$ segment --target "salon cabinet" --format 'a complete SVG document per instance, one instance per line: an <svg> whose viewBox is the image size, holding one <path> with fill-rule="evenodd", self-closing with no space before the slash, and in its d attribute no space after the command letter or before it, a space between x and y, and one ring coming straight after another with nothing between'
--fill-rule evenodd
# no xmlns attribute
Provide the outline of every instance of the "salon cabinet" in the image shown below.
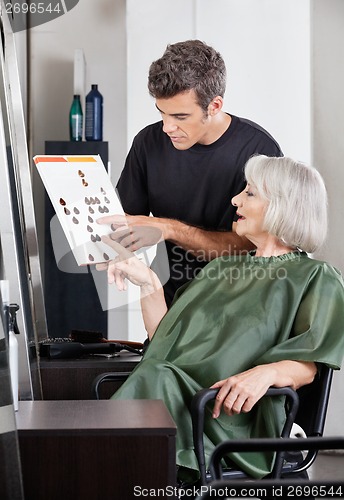
<svg viewBox="0 0 344 500"><path fill-rule="evenodd" d="M108 358L100 356L90 356L78 359L53 359L41 358L40 363L40 369L42 385L43 400L74 400L91 399L91 389L94 378L101 373L110 372L131 372L140 360L140 356L123 351L117 356L112 358ZM101 394L101 398L109 398L120 384L119 383L111 382L102 385Z"/></svg>
<svg viewBox="0 0 344 500"><path fill-rule="evenodd" d="M175 448L176 426L161 400L142 400L120 401L111 400L93 401L72 401L21 401L16 416L21 460L25 500L74 500L78 499L93 500L130 500L136 497L135 492L166 490L175 487L176 474L175 461Z"/></svg>

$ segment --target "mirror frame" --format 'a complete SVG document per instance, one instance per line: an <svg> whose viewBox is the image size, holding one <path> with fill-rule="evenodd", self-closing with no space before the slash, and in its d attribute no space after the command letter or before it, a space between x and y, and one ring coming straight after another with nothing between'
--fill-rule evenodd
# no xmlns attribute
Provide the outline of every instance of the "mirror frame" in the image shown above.
<svg viewBox="0 0 344 500"><path fill-rule="evenodd" d="M18 327L22 335L19 336L20 350L20 399L42 399L42 388L39 365L38 342L47 337L47 327L34 208L30 166L27 143L14 34L1 0L0 87L0 95L2 118L0 125L0 175L3 180L0 184L0 197L2 204L0 216L1 249L5 280L9 281L10 301L18 304L20 308L17 314Z"/></svg>

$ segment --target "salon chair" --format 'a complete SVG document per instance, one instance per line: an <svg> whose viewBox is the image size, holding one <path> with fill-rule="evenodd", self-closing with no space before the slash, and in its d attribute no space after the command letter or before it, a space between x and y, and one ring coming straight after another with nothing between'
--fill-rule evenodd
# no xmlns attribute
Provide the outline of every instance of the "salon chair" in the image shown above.
<svg viewBox="0 0 344 500"><path fill-rule="evenodd" d="M273 397L283 395L286 399L286 413L287 417L279 439L288 440L294 422L298 424L304 432L306 439L321 438L323 434L333 375L333 370L324 364L318 364L318 372L312 383L302 387L296 391L289 387L279 388L270 387L265 396ZM206 405L217 396L218 389L203 389L193 396L190 409L192 419L194 448L200 471L200 485L208 484L215 479L214 471L206 468L204 453L203 433ZM318 455L318 449L313 446L304 454L299 453L289 454L286 460L284 450L280 448L277 451L273 470L269 477L273 479L298 477L312 465ZM98 375L94 380L92 386L92 399L101 399L100 392L100 387L103 383L114 382L123 382L130 374L123 372L111 372ZM249 479L243 471L230 468L221 469L221 478L230 479ZM238 444L238 440L231 440L225 444L226 448L234 447ZM249 439L246 446L250 446L259 440Z"/></svg>
<svg viewBox="0 0 344 500"><path fill-rule="evenodd" d="M320 437L310 437L295 439L291 438L281 439L264 438L260 439L227 441L220 444L215 448L211 456L209 468L214 479L200 491L200 495L195 500L204 500L208 499L219 500L224 498L224 491L231 490L231 495L240 497L240 493L250 491L251 497L254 490L258 496L264 493L264 498L272 499L285 496L313 499L317 497L335 498L343 496L343 480L310 480L306 482L295 481L292 475L283 480L277 479L252 480L248 483L243 480L236 480L232 481L223 478L222 462L227 453L235 451L288 451L307 450L317 454L319 450L344 450L344 436L326 437Z"/></svg>
<svg viewBox="0 0 344 500"><path fill-rule="evenodd" d="M296 391L289 387L281 388L270 388L266 395L273 396L282 394L286 396L286 410L287 418L281 434L281 438L288 438L294 422L299 425L307 438L322 437L324 429L333 375L333 370L325 365L319 364L317 374L312 383L302 387ZM191 413L193 425L193 435L195 452L199 465L201 477L201 484L205 485L214 478L210 470L206 470L204 454L203 433L206 404L215 398L218 391L217 389L203 389L194 396L191 406ZM292 477L298 476L309 468L315 460L318 453L317 449L311 448L299 462L300 453L294 456L299 458L294 461L288 461L292 455L288 455L288 460L284 460L284 449L277 452L273 470L270 475L271 478ZM227 478L238 479L247 477L243 471L228 468L222 471L222 476ZM231 440L232 446L237 445L237 440ZM255 440L251 439L247 443L251 443Z"/></svg>

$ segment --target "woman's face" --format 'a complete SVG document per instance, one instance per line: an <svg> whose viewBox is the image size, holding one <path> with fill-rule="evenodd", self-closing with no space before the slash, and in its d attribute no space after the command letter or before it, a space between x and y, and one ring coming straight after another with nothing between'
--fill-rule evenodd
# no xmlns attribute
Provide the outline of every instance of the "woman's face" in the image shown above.
<svg viewBox="0 0 344 500"><path fill-rule="evenodd" d="M263 228L264 219L266 211L268 205L268 201L260 196L254 186L247 184L245 189L236 196L232 198L232 204L237 207L237 212L238 220L236 226L236 231L239 236L244 236L257 245L257 243L263 236L265 239L268 234Z"/></svg>

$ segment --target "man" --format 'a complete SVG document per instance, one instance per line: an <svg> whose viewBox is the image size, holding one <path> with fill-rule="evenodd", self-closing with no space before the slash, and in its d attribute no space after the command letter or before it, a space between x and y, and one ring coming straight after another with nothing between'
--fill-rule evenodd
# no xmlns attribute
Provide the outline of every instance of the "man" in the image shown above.
<svg viewBox="0 0 344 500"><path fill-rule="evenodd" d="M169 260L170 277L164 287L166 301L169 306L177 289L192 278L208 261L219 256L248 250L253 248L249 242L232 231L235 218L235 209L230 202L231 198L244 189L243 167L251 156L258 153L270 156L283 156L279 145L265 130L253 122L225 113L222 108L226 84L226 68L221 54L197 39L168 45L161 58L151 64L148 81L149 92L155 99L156 106L163 120L146 127L135 137L117 186L123 208L128 216L110 216L99 219L100 223L110 223L118 230L111 236L133 251L161 240L165 240ZM157 257L152 265L159 274L159 258L161 251L158 244ZM123 225L127 225L127 230L122 231Z"/></svg>

